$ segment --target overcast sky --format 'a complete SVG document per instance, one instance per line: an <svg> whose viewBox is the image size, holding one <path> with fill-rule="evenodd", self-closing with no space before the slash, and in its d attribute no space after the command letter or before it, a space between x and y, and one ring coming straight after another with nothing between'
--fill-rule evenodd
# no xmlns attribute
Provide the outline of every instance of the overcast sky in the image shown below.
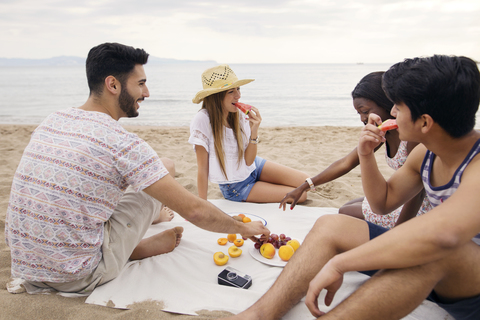
<svg viewBox="0 0 480 320"><path fill-rule="evenodd" d="M155 57L194 60L214 60L220 63L336 63L340 62L393 63L410 57L443 54L464 55L480 61L480 0L416 0L412 1L390 0L353 1L333 0L248 0L244 1L174 0L72 0L0 0L0 58L47 58L63 55L85 57L91 47L104 42L117 42L143 48Z"/></svg>

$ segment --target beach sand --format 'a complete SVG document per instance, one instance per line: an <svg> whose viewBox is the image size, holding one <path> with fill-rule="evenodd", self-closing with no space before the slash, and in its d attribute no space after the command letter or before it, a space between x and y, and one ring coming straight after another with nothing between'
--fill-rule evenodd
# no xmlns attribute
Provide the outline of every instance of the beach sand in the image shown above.
<svg viewBox="0 0 480 320"><path fill-rule="evenodd" d="M6 291L6 284L10 279L10 252L5 242L4 236L5 218L13 176L24 149L36 125L0 125L0 263L0 319L95 319L99 318L116 319L214 319L229 314L216 311L202 311L199 317L171 314L161 311L161 302L149 301L133 305L131 310L121 310L100 306L85 304L85 298L68 298L53 294L43 295L11 294ZM301 170L312 176L327 168L331 163L349 153L357 144L361 127L326 127L261 127L259 132L260 140L258 147L258 155L266 159ZM192 193L197 194L196 181L196 159L192 146L188 143L189 127L125 127L129 130L136 133L153 147L161 157L168 157L176 163L176 180ZM317 187L317 192L308 192L308 200L304 205L314 207L334 207L338 208L348 201L363 196L359 167L336 180ZM384 146L375 154L381 171L387 179L393 172L386 164L384 158ZM208 199L218 199L223 198L217 185L210 184Z"/></svg>

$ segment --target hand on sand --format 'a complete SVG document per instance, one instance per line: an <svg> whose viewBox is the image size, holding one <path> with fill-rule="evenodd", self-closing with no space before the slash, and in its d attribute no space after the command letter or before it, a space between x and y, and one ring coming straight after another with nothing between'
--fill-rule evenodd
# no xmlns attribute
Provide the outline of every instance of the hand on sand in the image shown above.
<svg viewBox="0 0 480 320"><path fill-rule="evenodd" d="M174 217L174 211L164 205L163 204L160 210L159 215L152 223L154 225L162 222L166 222L171 221Z"/></svg>

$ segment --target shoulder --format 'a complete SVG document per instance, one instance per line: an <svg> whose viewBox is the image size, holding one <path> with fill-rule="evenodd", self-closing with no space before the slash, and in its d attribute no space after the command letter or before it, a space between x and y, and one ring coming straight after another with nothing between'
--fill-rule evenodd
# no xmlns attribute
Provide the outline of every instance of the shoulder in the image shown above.
<svg viewBox="0 0 480 320"><path fill-rule="evenodd" d="M198 120L209 121L209 115L207 110L206 109L202 109L198 111L194 117L193 120Z"/></svg>
<svg viewBox="0 0 480 320"><path fill-rule="evenodd" d="M405 163L404 167L415 169L416 171L420 171L420 169L426 154L428 150L423 144L417 144L409 154Z"/></svg>
<svg viewBox="0 0 480 320"><path fill-rule="evenodd" d="M195 115L190 124L191 128L196 127L200 127L205 125L210 124L209 114L208 114L207 110L203 109L200 109Z"/></svg>
<svg viewBox="0 0 480 320"><path fill-rule="evenodd" d="M403 141L400 143L406 145L406 148L407 154L410 154L415 147L420 143L417 142Z"/></svg>

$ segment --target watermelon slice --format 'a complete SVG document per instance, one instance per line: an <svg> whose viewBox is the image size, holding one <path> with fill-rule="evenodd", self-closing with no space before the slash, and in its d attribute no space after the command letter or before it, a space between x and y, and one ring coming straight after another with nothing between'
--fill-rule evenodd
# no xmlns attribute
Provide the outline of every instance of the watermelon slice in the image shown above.
<svg viewBox="0 0 480 320"><path fill-rule="evenodd" d="M385 121L384 121L378 128L382 130L382 131L386 131L399 128L398 127L398 126L395 119L389 119Z"/></svg>
<svg viewBox="0 0 480 320"><path fill-rule="evenodd" d="M242 103L238 102L234 104L240 111L246 115L248 115L249 111L251 110L252 106Z"/></svg>

